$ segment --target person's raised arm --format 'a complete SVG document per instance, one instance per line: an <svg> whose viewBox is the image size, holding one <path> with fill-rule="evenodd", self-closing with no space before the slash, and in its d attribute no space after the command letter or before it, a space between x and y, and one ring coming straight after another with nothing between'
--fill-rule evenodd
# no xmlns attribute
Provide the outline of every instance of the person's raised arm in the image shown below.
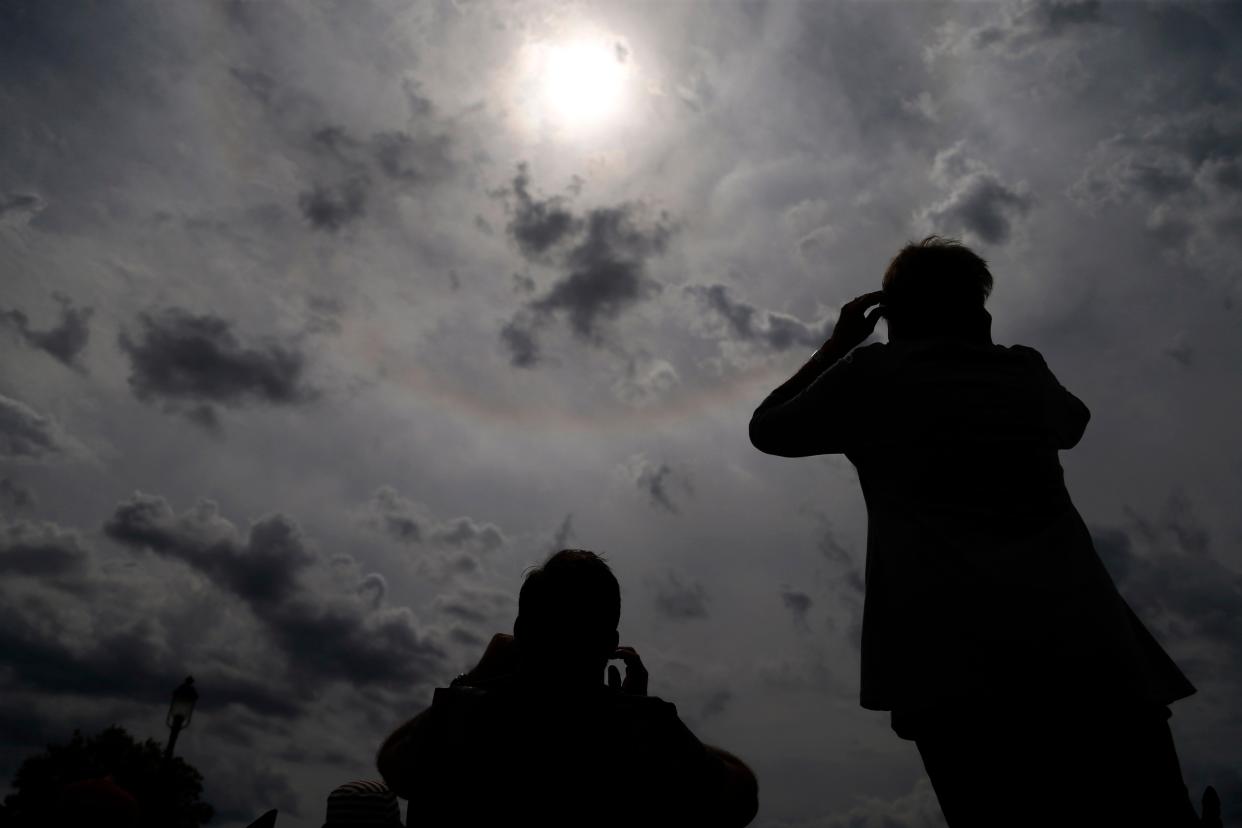
<svg viewBox="0 0 1242 828"><path fill-rule="evenodd" d="M441 756L446 724L437 716L433 705L403 724L384 741L377 755L376 762L377 768L388 787L401 797L411 800L410 808L415 808L417 782L428 780ZM512 635L500 633L494 635L478 664L471 670L456 679L452 684L470 686L480 682L490 681L512 672L515 667L516 651Z"/></svg>
<svg viewBox="0 0 1242 828"><path fill-rule="evenodd" d="M839 410L856 403L850 400L824 400L820 394L813 401L804 393L838 362L872 333L882 313L882 308L876 307L884 296L881 290L857 297L843 307L830 337L794 375L769 394L752 415L749 429L752 445L765 453L790 457L830 452L833 448L831 409L825 410L825 405Z"/></svg>

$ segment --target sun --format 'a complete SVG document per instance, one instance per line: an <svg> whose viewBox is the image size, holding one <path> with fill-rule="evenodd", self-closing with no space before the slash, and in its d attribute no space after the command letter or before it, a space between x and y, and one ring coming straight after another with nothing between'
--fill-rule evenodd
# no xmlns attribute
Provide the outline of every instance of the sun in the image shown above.
<svg viewBox="0 0 1242 828"><path fill-rule="evenodd" d="M633 66L629 51L618 38L595 33L527 43L519 56L512 92L524 125L537 131L574 135L595 132L614 123L626 113L632 84Z"/></svg>
<svg viewBox="0 0 1242 828"><path fill-rule="evenodd" d="M563 122L597 123L614 114L620 105L624 82L624 66L613 51L604 44L584 40L576 42L549 46L546 53L543 80L545 101L549 109Z"/></svg>

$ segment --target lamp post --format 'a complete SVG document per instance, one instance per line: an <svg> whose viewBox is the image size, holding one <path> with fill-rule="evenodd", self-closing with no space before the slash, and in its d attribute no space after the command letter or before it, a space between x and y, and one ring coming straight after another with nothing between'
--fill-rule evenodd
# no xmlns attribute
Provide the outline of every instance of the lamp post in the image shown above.
<svg viewBox="0 0 1242 828"><path fill-rule="evenodd" d="M165 721L170 730L170 736L166 746L164 757L166 761L171 759L180 731L189 725L198 696L198 692L194 689L194 679L188 676L183 683L174 690L169 710Z"/></svg>

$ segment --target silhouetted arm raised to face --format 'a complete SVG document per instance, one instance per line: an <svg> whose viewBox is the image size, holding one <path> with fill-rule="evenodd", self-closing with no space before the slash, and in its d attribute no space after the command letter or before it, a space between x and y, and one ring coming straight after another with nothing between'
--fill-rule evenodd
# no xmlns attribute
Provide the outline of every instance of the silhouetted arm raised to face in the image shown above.
<svg viewBox="0 0 1242 828"><path fill-rule="evenodd" d="M871 334L880 316L880 308L865 311L879 302L882 294L877 292L863 295L845 305L829 339L793 376L777 388L761 403L752 416L749 431L752 444L765 453L788 457L844 452L848 426L859 400L851 387L854 373L845 357Z"/></svg>

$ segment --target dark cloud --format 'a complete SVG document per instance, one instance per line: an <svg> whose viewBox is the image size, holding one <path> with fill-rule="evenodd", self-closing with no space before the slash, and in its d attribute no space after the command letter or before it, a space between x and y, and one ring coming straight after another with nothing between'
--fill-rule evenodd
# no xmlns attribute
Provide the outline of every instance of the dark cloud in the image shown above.
<svg viewBox="0 0 1242 828"><path fill-rule="evenodd" d="M908 794L891 799L867 797L848 811L813 821L816 828L948 828L931 782L924 776L917 781L914 787Z"/></svg>
<svg viewBox="0 0 1242 828"><path fill-rule="evenodd" d="M147 549L159 555L181 560L204 573L213 581L252 604L263 605L285 601L296 591L301 573L316 560L305 544L296 525L282 515L269 516L254 524L244 540L237 538L235 527L219 515L216 504L203 499L190 509L178 515L162 497L136 493L131 499L120 504L104 526L105 533L114 540L132 548Z"/></svg>
<svg viewBox="0 0 1242 828"><path fill-rule="evenodd" d="M1122 593L1140 617L1178 646L1185 645L1188 656L1205 663L1189 670L1196 682L1206 673L1242 687L1242 635L1242 574L1226 566L1212 554L1212 536L1197 518L1188 499L1179 494L1173 494L1158 517L1145 517L1129 511L1130 523L1125 527L1099 527L1092 529L1096 548Z"/></svg>
<svg viewBox="0 0 1242 828"><path fill-rule="evenodd" d="M575 336L596 345L602 340L602 324L621 315L625 310L661 292L661 285L645 273L647 260L663 253L672 231L667 216L661 215L654 223L642 221L641 207L633 203L593 208L580 215L574 214L562 197L538 199L531 196L527 166L520 164L512 186L515 204L507 232L530 262L555 267L560 277L540 296L533 297L501 330L501 341L509 351L512 364L528 368L539 362L538 328L553 318L564 317Z"/></svg>
<svg viewBox="0 0 1242 828"><path fill-rule="evenodd" d="M754 344L776 351L783 351L793 347L812 349L821 346L831 333L834 321L830 318L811 323L805 323L793 316L773 311L763 311L750 304L732 298L728 287L722 284L687 286L686 292L723 320L735 340Z"/></svg>
<svg viewBox="0 0 1242 828"><path fill-rule="evenodd" d="M680 514L680 509L672 495L671 488L675 487L682 492L688 494L693 490L685 475L675 472L667 462L655 463L649 460L643 454L632 456L625 466L626 472L638 490L646 495L649 503L654 507L672 514Z"/></svg>
<svg viewBox="0 0 1242 828"><path fill-rule="evenodd" d="M1169 251L1217 282L1236 287L1242 283L1242 238L1237 231L1237 216L1242 208L1242 117L1235 107L1202 105L1179 112L1145 115L1115 135L1099 142L1089 155L1085 169L1068 194L1089 212L1137 210L1148 234Z"/></svg>
<svg viewBox="0 0 1242 828"><path fill-rule="evenodd" d="M1028 213L1034 202L1022 184L1008 185L989 166L967 155L962 141L953 146L937 154L931 174L932 180L950 191L946 197L921 211L920 218L933 229L951 235L966 233L987 244L1000 245L1010 239L1016 222Z"/></svg>
<svg viewBox="0 0 1242 828"><path fill-rule="evenodd" d="M535 330L537 323L536 317L530 314L518 313L503 326L500 333L501 341L509 353L511 364L517 367L531 368L541 360L542 353Z"/></svg>
<svg viewBox="0 0 1242 828"><path fill-rule="evenodd" d="M0 479L0 501L15 510L20 511L34 506L37 502L35 495L30 489L6 477Z"/></svg>
<svg viewBox="0 0 1242 828"><path fill-rule="evenodd" d="M817 520L820 524L817 545L820 552L838 570L834 573L839 579L839 583L845 587L848 592L858 596L863 596L865 584L863 574L849 550L839 539L831 522L822 516Z"/></svg>
<svg viewBox="0 0 1242 828"><path fill-rule="evenodd" d="M574 536L573 517L572 513L566 515L553 535L550 548L552 552L559 551L568 547L569 542Z"/></svg>
<svg viewBox="0 0 1242 828"><path fill-rule="evenodd" d="M1098 0L1023 0L1017 3L996 7L996 14L992 18L973 26L964 26L952 22L942 29L939 42L932 50L933 54L958 53L980 50L1005 58L1018 58L1055 40L1105 22L1102 3Z"/></svg>
<svg viewBox="0 0 1242 828"><path fill-rule="evenodd" d="M237 673L237 669L194 653L193 642L178 639L175 625L169 627L166 607L141 609L131 604L137 597L131 575L123 571L106 576L94 562L96 553L85 544L77 532L48 522L13 521L0 523L0 572L4 573L0 610L0 646L7 664L5 695L31 691L39 698L61 701L66 694L88 700L131 704L145 699L159 705L187 670L184 658L196 659L194 671L202 686L210 687L199 706L214 710L238 703L262 715L286 719L299 714L303 702L270 675L262 679ZM49 586L59 591L50 595L44 588Z"/></svg>
<svg viewBox="0 0 1242 828"><path fill-rule="evenodd" d="M56 425L52 420L38 413L21 401L0 395L0 458L11 459L40 459L63 452L64 442Z"/></svg>
<svg viewBox="0 0 1242 828"><path fill-rule="evenodd" d="M729 689L724 688L711 692L701 706L698 719L703 720L719 716L725 713L732 703L734 695Z"/></svg>
<svg viewBox="0 0 1242 828"><path fill-rule="evenodd" d="M289 405L306 402L317 394L305 381L305 356L292 344L268 340L252 345L242 344L228 320L209 314L198 315L176 307L139 314L137 335L122 331L118 342L130 361L129 385L138 400L163 402L167 408L185 413L207 426L216 424L215 406L237 407L250 403Z"/></svg>
<svg viewBox="0 0 1242 828"><path fill-rule="evenodd" d="M80 586L87 572L88 554L77 533L48 522L35 522L23 520L9 521L0 518L0 573L38 578L45 582L60 585Z"/></svg>
<svg viewBox="0 0 1242 828"><path fill-rule="evenodd" d="M463 516L446 521L437 527L431 536L437 541L453 547L471 546L480 548L484 551L492 551L506 544L506 538L498 527L490 523L481 523L469 517Z"/></svg>
<svg viewBox="0 0 1242 828"><path fill-rule="evenodd" d="M395 540L405 543L430 543L456 549L468 548L482 552L491 552L505 545L508 541L503 532L495 524L476 520L468 516L462 516L443 521L432 518L425 506L403 495L390 486L383 486L374 493L368 505L368 522Z"/></svg>
<svg viewBox="0 0 1242 828"><path fill-rule="evenodd" d="M371 148L377 165L386 176L410 184L419 184L440 179L452 164L447 136L437 134L421 136L399 131L389 131L372 135Z"/></svg>
<svg viewBox="0 0 1242 828"><path fill-rule="evenodd" d="M434 611L472 626L486 635L495 630L497 623L511 620L504 617L512 613L516 603L512 595L496 590L477 588L461 588L449 594L438 596L433 605Z"/></svg>
<svg viewBox="0 0 1242 828"><path fill-rule="evenodd" d="M0 648L5 654L6 665L14 672L12 679L15 686L53 694L72 694L95 698L118 699L163 698L175 681L180 665L171 670L167 653L155 640L153 623L139 621L124 628L101 631L92 641L76 642L64 637L64 631L50 629L34 616L33 607L19 607L0 604Z"/></svg>
<svg viewBox="0 0 1242 828"><path fill-rule="evenodd" d="M255 522L244 535L219 515L215 504L204 500L178 516L163 498L138 493L119 506L103 528L106 534L124 546L184 562L206 576L216 585L240 598L263 624L288 660L291 672L305 681L343 681L359 686L407 687L424 681L439 668L445 655L437 644L418 630L408 608L377 608L354 588L334 594L314 589L309 582L314 573L329 578L324 561L310 549L297 524L278 513Z"/></svg>
<svg viewBox="0 0 1242 828"><path fill-rule="evenodd" d="M420 94L409 80L402 84L410 114L405 128L376 131L368 136L340 123L327 122L329 109L316 96L259 68L231 67L232 77L262 106L291 150L289 157L297 164L310 184L299 193L297 201L300 212L314 230L333 234L351 227L369 214L371 206L390 204L396 196L446 181L456 169L453 136L436 114L430 100Z"/></svg>
<svg viewBox="0 0 1242 828"><path fill-rule="evenodd" d="M582 235L566 257L567 274L531 305L532 309L545 313L562 312L567 316L572 330L583 339L596 340L600 320L615 318L627 307L660 291L660 285L645 275L645 258L662 252L669 230L662 224L649 231L636 227L633 206L592 209L586 216Z"/></svg>
<svg viewBox="0 0 1242 828"><path fill-rule="evenodd" d="M10 192L8 193L0 193L0 224L24 222L44 208L45 202L39 196L29 193L22 193Z"/></svg>
<svg viewBox="0 0 1242 828"><path fill-rule="evenodd" d="M380 528L393 539L406 543L421 543L425 536L424 524L427 517L418 513L419 507L388 485L377 490L371 500L370 509Z"/></svg>
<svg viewBox="0 0 1242 828"><path fill-rule="evenodd" d="M807 615L813 603L812 599L808 594L789 588L782 588L780 593L783 605L789 610L797 627L801 629L807 629Z"/></svg>
<svg viewBox="0 0 1242 828"><path fill-rule="evenodd" d="M369 184L367 177L358 176L330 185L316 185L298 195L298 204L301 212L314 229L331 232L340 230L364 216Z"/></svg>
<svg viewBox="0 0 1242 828"><path fill-rule="evenodd" d="M530 179L528 167L524 163L519 165L512 186L516 203L507 230L527 259L540 260L555 247L567 240L580 229L581 220L572 213L563 197L555 196L540 200L530 194Z"/></svg>
<svg viewBox="0 0 1242 828"><path fill-rule="evenodd" d="M677 507L670 498L666 486L666 482L673 469L666 464L662 462L659 466L646 468L642 472L637 481L638 487L647 493L652 504L669 512L675 514L679 511Z"/></svg>
<svg viewBox="0 0 1242 828"><path fill-rule="evenodd" d="M663 580L654 585L654 599L655 609L664 617L673 621L686 621L704 618L708 616L706 589L699 583L695 582L684 583L676 573L669 571Z"/></svg>
<svg viewBox="0 0 1242 828"><path fill-rule="evenodd" d="M1186 369L1193 364L1196 352L1195 348L1190 342L1185 333L1177 333L1162 352Z"/></svg>
<svg viewBox="0 0 1242 828"><path fill-rule="evenodd" d="M28 317L21 310L13 309L0 312L0 323L8 325L27 346L44 351L67 366L78 367L77 358L87 345L90 333L89 322L94 310L89 307L77 308L69 298L61 294L53 294L60 307L60 318L54 326L45 330L31 329Z"/></svg>

